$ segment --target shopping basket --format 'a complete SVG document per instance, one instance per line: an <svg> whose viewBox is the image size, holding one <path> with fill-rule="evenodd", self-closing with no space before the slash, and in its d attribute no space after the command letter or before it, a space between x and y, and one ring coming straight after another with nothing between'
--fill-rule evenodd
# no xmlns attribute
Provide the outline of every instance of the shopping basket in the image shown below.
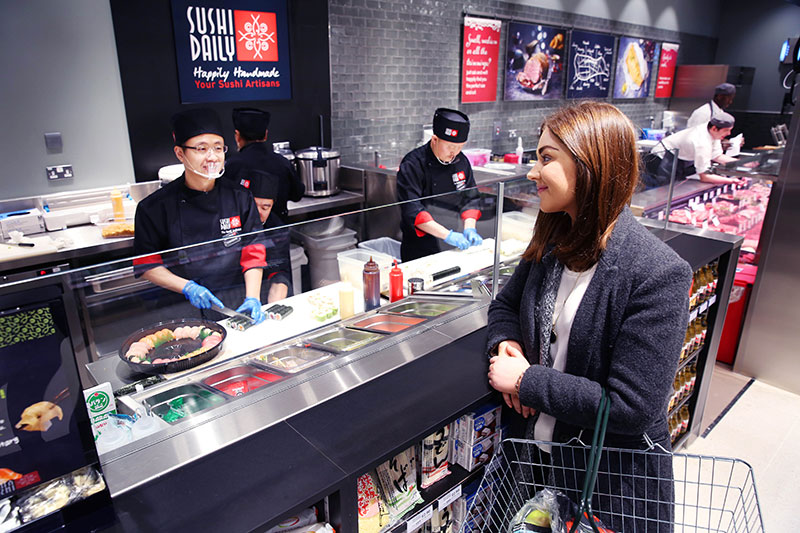
<svg viewBox="0 0 800 533"><path fill-rule="evenodd" d="M752 468L740 459L671 453L648 440L650 447L645 450L606 448L602 445L604 431L595 432L594 448L601 453L592 455L593 448L576 439L567 443L514 439L504 439L497 453L487 465L484 476L460 526L461 533L506 533L515 515L530 498L543 489L559 491L570 499L577 509L587 491L589 508L579 507L576 517L587 511L615 533L676 531L681 532L762 532L764 528ZM675 488L665 495L653 488L665 483ZM620 486L626 486L625 495L621 495ZM541 449L550 450L549 456L541 453ZM596 522L589 520L594 529Z"/></svg>

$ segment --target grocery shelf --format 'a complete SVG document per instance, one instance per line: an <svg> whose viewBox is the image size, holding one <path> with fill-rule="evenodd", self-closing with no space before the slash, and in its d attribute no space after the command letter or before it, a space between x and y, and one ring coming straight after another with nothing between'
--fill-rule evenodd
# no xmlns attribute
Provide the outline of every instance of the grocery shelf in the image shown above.
<svg viewBox="0 0 800 533"><path fill-rule="evenodd" d="M684 361L680 363L677 369L676 374L697 358L699 354L705 346L705 344L703 344L688 356Z"/></svg>
<svg viewBox="0 0 800 533"><path fill-rule="evenodd" d="M690 434L689 430L683 433L683 434L679 439L672 444L672 449L673 451L677 450L685 444L690 435Z"/></svg>
<svg viewBox="0 0 800 533"><path fill-rule="evenodd" d="M716 294L713 294L709 299L702 303L690 309L689 322L691 322L695 319L701 314L704 313L710 309L712 305L716 302L717 298Z"/></svg>
<svg viewBox="0 0 800 533"><path fill-rule="evenodd" d="M687 397L682 400L675 406L670 410L668 412L668 418L680 410L680 408L684 406L694 395L694 389Z"/></svg>

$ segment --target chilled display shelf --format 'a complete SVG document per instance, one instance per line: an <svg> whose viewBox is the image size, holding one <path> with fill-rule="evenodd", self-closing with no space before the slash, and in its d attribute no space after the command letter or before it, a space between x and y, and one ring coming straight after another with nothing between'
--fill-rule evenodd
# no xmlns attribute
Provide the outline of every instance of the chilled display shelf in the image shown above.
<svg viewBox="0 0 800 533"><path fill-rule="evenodd" d="M682 407L687 404L688 401L693 398L694 394L694 390L679 402L670 410L668 412L668 417L669 417L678 412L679 412Z"/></svg>
<svg viewBox="0 0 800 533"><path fill-rule="evenodd" d="M404 519L389 530L393 533L399 533L415 531L431 518L433 510L446 507L461 495L461 488L475 480L482 478L484 470L484 464L470 472L457 465L449 464L450 475L428 488L419 490L424 502L419 504L409 511Z"/></svg>
<svg viewBox="0 0 800 533"><path fill-rule="evenodd" d="M690 354L685 360L680 363L676 373L679 372L694 361L695 361L700 353L703 349L705 345L702 345Z"/></svg>
<svg viewBox="0 0 800 533"><path fill-rule="evenodd" d="M676 450L680 448L686 444L690 436L690 432L686 431L674 442L672 444L672 450Z"/></svg>
<svg viewBox="0 0 800 533"><path fill-rule="evenodd" d="M696 306L690 310L689 321L690 322L697 318L701 314L709 310L711 306L715 303L717 299L716 294L713 294L709 299L702 303Z"/></svg>

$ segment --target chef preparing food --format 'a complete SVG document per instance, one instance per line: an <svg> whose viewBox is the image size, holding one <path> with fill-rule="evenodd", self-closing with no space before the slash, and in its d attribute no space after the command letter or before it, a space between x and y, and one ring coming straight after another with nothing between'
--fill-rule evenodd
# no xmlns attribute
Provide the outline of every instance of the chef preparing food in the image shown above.
<svg viewBox="0 0 800 533"><path fill-rule="evenodd" d="M435 111L433 122L433 136L429 142L409 152L402 160L397 175L397 196L399 201L417 200L401 204L401 224L402 234L401 255L404 262L440 252L439 240L463 250L483 242L475 227L481 214L477 204L478 196L474 190L458 195L452 195L419 201L424 197L463 190L476 187L470 162L461 152L468 138L470 123L466 114L455 110L440 108ZM459 212L464 226L463 232L449 229L436 220L428 209L438 207L440 212L450 210Z"/></svg>
<svg viewBox="0 0 800 533"><path fill-rule="evenodd" d="M651 159L655 164L648 163L649 170L642 176L647 188L662 186L669 183L675 156L673 150L678 150L675 174L676 182L686 179L698 179L703 182L719 184L740 183L738 178L722 176L709 173L712 161L724 163L736 160L723 154L719 142L730 134L734 124L734 118L725 112L721 112L704 124L682 130L665 138L651 150L651 154L661 159Z"/></svg>
<svg viewBox="0 0 800 533"><path fill-rule="evenodd" d="M223 307L225 301L243 301L236 311L249 315L256 323L264 320L260 297L262 269L266 267L265 248L258 236L247 235L262 228L252 194L227 180L217 180L224 171L225 151L222 123L212 109L200 108L180 112L172 117L174 153L184 166L183 175L141 201L137 207L135 218L134 252L138 257L133 262L136 275L173 292L182 293L205 318L220 319L208 311L212 306ZM206 241L218 241L204 246L183 248ZM182 248L176 253L161 252L175 248Z"/></svg>

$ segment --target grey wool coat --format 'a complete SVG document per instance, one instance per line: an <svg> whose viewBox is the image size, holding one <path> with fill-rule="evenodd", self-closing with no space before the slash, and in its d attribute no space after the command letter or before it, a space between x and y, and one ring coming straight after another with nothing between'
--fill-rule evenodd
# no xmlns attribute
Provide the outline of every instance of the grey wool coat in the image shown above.
<svg viewBox="0 0 800 533"><path fill-rule="evenodd" d="M611 403L605 447L640 450L646 448L644 434L670 451L667 407L688 322L689 292L692 280L692 268L670 248L638 223L629 209L625 208L618 218L573 321L568 343L566 367L564 373L538 364L539 341L535 312L547 271L557 263L554 255L548 252L539 263L522 261L489 309L487 353L503 340L518 341L532 365L524 374L520 387L520 399L523 404L556 417L553 441L566 442L584 430L583 442L590 442L602 389L607 389ZM626 457L608 454L602 463L597 492L608 496L595 496L595 509L613 511L600 517L615 531L669 531L672 513L672 471L669 456L630 454ZM625 523L613 515L628 515ZM612 475L604 479L603 470ZM577 463L566 466L581 468Z"/></svg>

